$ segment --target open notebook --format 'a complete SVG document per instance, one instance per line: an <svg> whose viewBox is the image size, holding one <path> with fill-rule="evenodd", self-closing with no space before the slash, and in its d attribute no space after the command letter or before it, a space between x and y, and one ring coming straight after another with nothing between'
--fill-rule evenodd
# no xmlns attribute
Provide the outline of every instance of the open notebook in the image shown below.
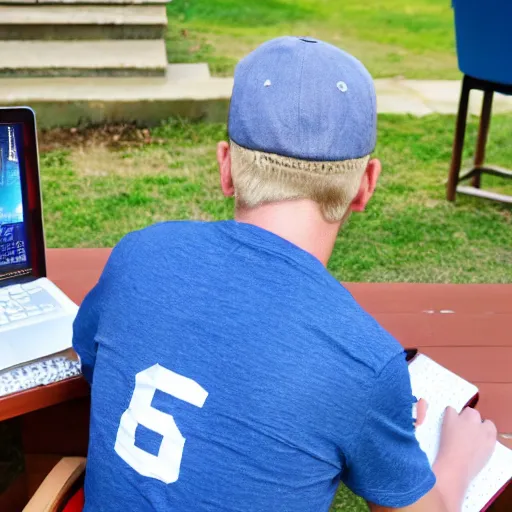
<svg viewBox="0 0 512 512"><path fill-rule="evenodd" d="M464 407L475 405L478 398L478 388L442 366L423 354L417 354L409 365L413 393L418 399L423 397L428 403L428 412L425 422L417 428L416 435L421 447L427 455L432 465L438 452L444 411L449 405L460 412ZM497 441L495 452L486 466L472 482L467 492L462 508L463 512L478 512L485 511L505 488L512 478L512 451Z"/></svg>

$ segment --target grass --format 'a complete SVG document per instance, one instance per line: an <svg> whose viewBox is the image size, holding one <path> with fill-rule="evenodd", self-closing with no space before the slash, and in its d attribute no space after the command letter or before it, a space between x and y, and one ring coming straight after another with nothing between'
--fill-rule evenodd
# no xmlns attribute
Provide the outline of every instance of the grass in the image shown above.
<svg viewBox="0 0 512 512"><path fill-rule="evenodd" d="M512 213L510 207L460 195L455 206L445 201L444 193L455 119L450 116L432 116L421 118L401 116L381 116L379 120L379 141L376 154L383 162L384 169L377 192L366 212L354 215L338 239L330 264L330 270L338 279L346 281L447 282L461 283L490 282L510 282L512 274ZM224 124L194 124L171 121L158 128L130 134L105 132L49 133L43 135L41 160L47 242L50 247L97 247L114 245L126 232L168 219L186 219L221 220L232 216L233 202L221 197L215 160L215 143L226 137ZM488 160L505 166L512 161L512 148L508 142L512 127L512 116L494 116L488 151ZM512 182L484 177L484 185L512 195ZM468 141L474 140L477 131L474 118L468 126ZM473 148L473 143L467 145L465 159L469 158ZM61 136L67 137L66 143L58 141Z"/></svg>
<svg viewBox="0 0 512 512"><path fill-rule="evenodd" d="M459 77L455 53L452 6L449 0L369 0L362 2L350 0L260 0L253 2L234 0L173 0L168 6L169 27L167 37L168 55L170 62L208 62L213 73L222 76L231 75L238 60L265 40L283 35L312 36L325 40L343 48L362 60L375 77L404 76L408 78L450 79Z"/></svg>
<svg viewBox="0 0 512 512"><path fill-rule="evenodd" d="M342 485L341 485L337 494L331 507L331 512L369 512L369 508L364 500L354 495L349 489Z"/></svg>

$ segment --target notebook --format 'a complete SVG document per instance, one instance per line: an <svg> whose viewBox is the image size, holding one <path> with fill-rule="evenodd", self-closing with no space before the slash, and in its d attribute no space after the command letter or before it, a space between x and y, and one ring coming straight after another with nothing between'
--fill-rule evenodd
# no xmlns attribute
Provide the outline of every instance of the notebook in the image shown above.
<svg viewBox="0 0 512 512"><path fill-rule="evenodd" d="M467 406L475 406L478 400L478 388L442 366L423 354L418 354L410 357L409 369L413 393L415 397L425 399L428 403L428 409L427 416L423 424L417 427L416 436L422 449L426 453L430 463L433 464L438 451L445 407L451 406L460 412ZM488 463L472 482L467 491L462 508L462 512L478 512L485 511L509 484L512 478L512 451L497 441L495 451Z"/></svg>

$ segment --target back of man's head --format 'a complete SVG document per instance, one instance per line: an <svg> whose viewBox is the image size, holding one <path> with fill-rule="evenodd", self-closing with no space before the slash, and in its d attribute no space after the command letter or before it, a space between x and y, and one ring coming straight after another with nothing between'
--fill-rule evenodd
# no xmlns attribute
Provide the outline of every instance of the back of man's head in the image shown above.
<svg viewBox="0 0 512 512"><path fill-rule="evenodd" d="M309 199L318 203L325 219L333 223L343 218L358 190L376 141L376 98L372 78L363 65L349 54L329 44L310 38L283 37L266 42L242 60L236 68L228 127L231 144L231 172L238 206L250 208L266 203L297 199Z"/></svg>

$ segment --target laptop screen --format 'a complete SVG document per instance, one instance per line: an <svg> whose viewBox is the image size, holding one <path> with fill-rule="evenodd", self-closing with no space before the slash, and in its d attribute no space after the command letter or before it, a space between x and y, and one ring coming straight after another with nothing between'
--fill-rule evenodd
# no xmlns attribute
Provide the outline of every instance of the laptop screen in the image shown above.
<svg viewBox="0 0 512 512"><path fill-rule="evenodd" d="M24 198L24 162L23 125L18 123L11 124L0 124L0 274L9 269L22 269L30 266L29 251L29 241L26 222L26 204Z"/></svg>

